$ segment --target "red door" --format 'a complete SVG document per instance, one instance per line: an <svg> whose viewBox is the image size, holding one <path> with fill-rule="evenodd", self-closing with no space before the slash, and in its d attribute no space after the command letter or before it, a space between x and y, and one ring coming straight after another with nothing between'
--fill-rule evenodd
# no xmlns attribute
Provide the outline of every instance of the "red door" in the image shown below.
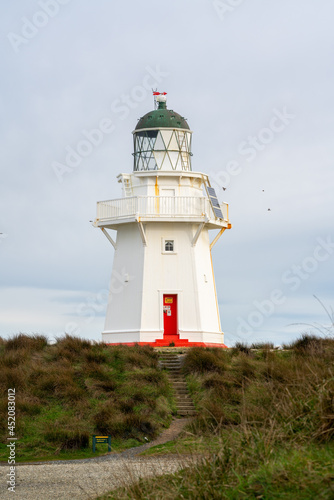
<svg viewBox="0 0 334 500"><path fill-rule="evenodd" d="M163 295L163 305L164 327L164 339L171 343L174 341L179 339L178 331L177 308L177 295Z"/></svg>

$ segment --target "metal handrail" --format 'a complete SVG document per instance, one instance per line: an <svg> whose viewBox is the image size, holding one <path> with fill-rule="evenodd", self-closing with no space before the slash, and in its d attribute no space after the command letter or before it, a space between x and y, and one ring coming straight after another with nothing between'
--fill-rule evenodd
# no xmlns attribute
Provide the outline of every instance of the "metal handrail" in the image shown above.
<svg viewBox="0 0 334 500"><path fill-rule="evenodd" d="M97 203L97 219L115 219L139 216L142 217L181 217L185 216L190 217L197 217L207 215L215 217L212 213L212 208L210 202L207 198L203 197L171 196L134 196L110 200L102 201Z"/></svg>

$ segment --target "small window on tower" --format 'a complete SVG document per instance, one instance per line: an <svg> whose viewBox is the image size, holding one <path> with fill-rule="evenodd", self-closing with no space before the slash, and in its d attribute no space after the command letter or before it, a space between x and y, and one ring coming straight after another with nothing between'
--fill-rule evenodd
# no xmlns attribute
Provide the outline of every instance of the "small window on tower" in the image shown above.
<svg viewBox="0 0 334 500"><path fill-rule="evenodd" d="M165 240L165 252L174 252L174 240Z"/></svg>

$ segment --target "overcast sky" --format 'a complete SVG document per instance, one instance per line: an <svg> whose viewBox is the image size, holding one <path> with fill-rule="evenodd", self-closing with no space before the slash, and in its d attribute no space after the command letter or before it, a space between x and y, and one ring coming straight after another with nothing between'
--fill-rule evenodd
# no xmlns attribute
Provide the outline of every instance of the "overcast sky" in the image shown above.
<svg viewBox="0 0 334 500"><path fill-rule="evenodd" d="M267 340L280 344L294 339L309 327L295 323L328 324L327 314L314 295L329 309L334 305L333 163L334 49L334 3L330 0L223 0L187 0L114 2L106 0L9 0L1 2L1 137L0 286L0 335L5 337L19 332L43 333L52 338L65 332L100 341L114 252L108 240L88 222L96 217L96 201L121 197L117 174L132 171L132 132L140 116L153 109L152 86L168 93L167 106L185 116L193 133L193 170L209 173L221 201L229 202L232 227L212 249L222 325L226 343Z"/></svg>

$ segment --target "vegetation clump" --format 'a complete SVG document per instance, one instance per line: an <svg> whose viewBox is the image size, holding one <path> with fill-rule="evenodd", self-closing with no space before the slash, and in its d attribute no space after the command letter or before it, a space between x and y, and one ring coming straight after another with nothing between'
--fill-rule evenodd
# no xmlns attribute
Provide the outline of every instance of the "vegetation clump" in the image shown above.
<svg viewBox="0 0 334 500"><path fill-rule="evenodd" d="M227 352L216 349L213 355L216 361L214 377L212 366L188 369L189 364L185 360L185 369L188 374L189 386L197 404L198 416L193 425L194 430L204 432L230 425L262 432L274 429L276 442L284 443L288 440L301 443L310 441L328 443L334 439L334 380L333 376L334 348L334 340L325 339L304 335L300 339L293 343L287 352L275 351L253 352L251 357L244 349L232 349ZM206 357L212 352L207 350Z"/></svg>
<svg viewBox="0 0 334 500"><path fill-rule="evenodd" d="M185 498L218 499L261 498L266 499L287 498L310 500L314 498L334 499L334 478L332 465L334 460L334 340L318 338L312 335L304 335L283 350L273 350L269 344L252 350L241 344L229 350L193 348L187 352L183 368L188 380L188 386L197 409L197 414L180 440L168 446L163 446L155 453L195 453L197 457L196 463L173 475L168 475L151 480L144 480L109 494L103 499L166 499Z"/></svg>
<svg viewBox="0 0 334 500"><path fill-rule="evenodd" d="M0 409L2 417L0 421L0 456L2 460L7 460L7 393L9 388L15 388L16 406L15 434L19 443L18 460L31 460L62 455L65 451L69 455L78 456L78 450L86 449L84 455L90 455L91 436L95 434L107 434L112 436L114 448L134 446L156 436L171 420L172 393L166 376L158 367L158 356L150 346L108 346L67 335L58 339L55 344L49 345L45 336L29 336L21 334L7 340L1 339L0 346Z"/></svg>

